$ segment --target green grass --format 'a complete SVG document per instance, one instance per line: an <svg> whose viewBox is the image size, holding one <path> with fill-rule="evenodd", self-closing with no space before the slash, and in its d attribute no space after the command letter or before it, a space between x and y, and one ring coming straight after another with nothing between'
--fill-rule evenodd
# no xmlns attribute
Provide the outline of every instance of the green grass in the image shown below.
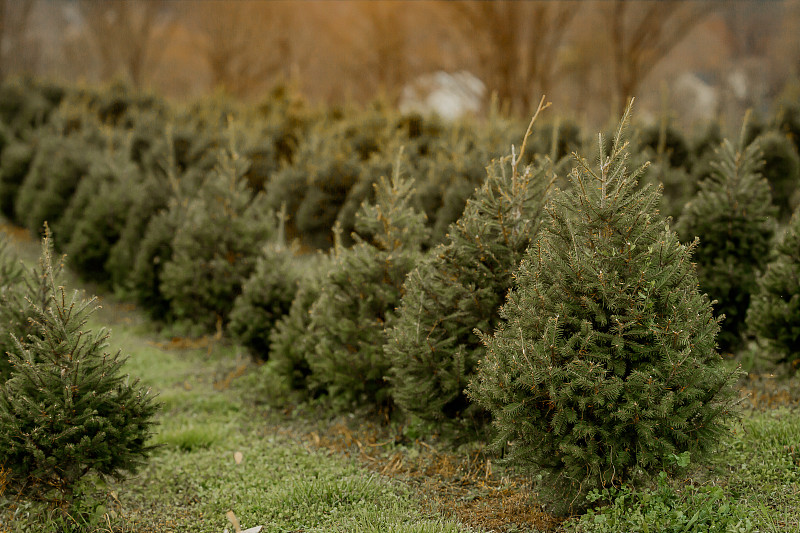
<svg viewBox="0 0 800 533"><path fill-rule="evenodd" d="M747 410L741 421L733 427L730 438L721 445L719 452L709 465L689 467L680 481L663 479L654 487L606 492L613 502L565 525L565 531L601 533L664 531L679 531L689 533L720 532L800 532L800 410L783 406L765 411Z"/></svg>

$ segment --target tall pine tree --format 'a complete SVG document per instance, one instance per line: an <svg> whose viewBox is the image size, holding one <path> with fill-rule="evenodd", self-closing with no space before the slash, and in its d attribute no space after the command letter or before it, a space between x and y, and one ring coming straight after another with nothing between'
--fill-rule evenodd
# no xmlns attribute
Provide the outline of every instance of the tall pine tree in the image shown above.
<svg viewBox="0 0 800 533"><path fill-rule="evenodd" d="M714 344L719 327L707 297L699 292L691 256L694 246L683 246L657 210L660 193L650 187L636 188L642 168L629 173L627 145L623 138L629 107L618 129L610 153L605 155L601 135L598 167L579 157L568 188L556 192L547 209L547 221L515 274L515 285L501 311L502 322L494 332L481 335L488 349L468 390L472 399L492 412L497 435L495 446L506 449L508 462L543 477L539 495L559 514L582 509L589 490L620 484L635 477L637 472L652 473L663 469L669 455L689 451L700 457L711 449L726 430L725 419L734 412L733 372L726 370Z"/></svg>
<svg viewBox="0 0 800 533"><path fill-rule="evenodd" d="M747 125L746 119L737 147L726 139L718 150L711 177L701 182L698 194L684 208L675 229L685 243L699 237L700 243L695 254L700 287L714 302L715 314L725 316L718 339L719 348L724 352L734 352L742 346L746 314L751 298L757 287L757 278L767 260L774 231L774 217L776 210L771 203L769 183L759 174L763 164L758 143L745 144Z"/></svg>
<svg viewBox="0 0 800 533"><path fill-rule="evenodd" d="M512 284L512 276L539 227L548 191L553 182L551 162L546 159L517 171L530 133L529 127L520 154L493 161L487 168L488 176L483 185L468 202L461 218L449 228L447 241L429 252L408 277L394 327L389 330L385 351L392 364L391 378L395 400L402 409L424 420L434 422L456 437L478 436L489 417L487 412L470 403L464 392L484 351L484 346L473 330L492 331L499 321L499 308ZM543 100L530 126L545 104Z"/></svg>

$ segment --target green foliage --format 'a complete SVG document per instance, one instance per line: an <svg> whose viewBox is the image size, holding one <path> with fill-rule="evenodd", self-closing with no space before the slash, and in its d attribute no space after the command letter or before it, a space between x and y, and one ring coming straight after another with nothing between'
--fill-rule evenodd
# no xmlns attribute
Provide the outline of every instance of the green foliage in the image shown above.
<svg viewBox="0 0 800 533"><path fill-rule="evenodd" d="M32 128L37 127L47 122L52 112L64 96L65 90L55 85L50 85L26 79L16 79L0 84L0 121L7 125L15 135L19 135Z"/></svg>
<svg viewBox="0 0 800 533"><path fill-rule="evenodd" d="M391 179L382 178L376 188L376 204L363 204L357 219L357 230L360 236L353 247L341 251L336 257L317 300L311 308L310 342L315 351L309 357L312 382L323 385L333 396L362 405L388 404L387 384L384 379L390 365L383 351L385 329L392 326L406 276L421 257L421 245L427 237L423 215L411 207L413 181L400 177L399 160Z"/></svg>
<svg viewBox="0 0 800 533"><path fill-rule="evenodd" d="M700 287L714 302L715 314L725 316L718 339L719 349L727 352L737 350L743 343L744 321L751 297L756 288L756 280L768 257L774 224L772 217L775 210L771 204L769 185L760 173L762 166L761 152L758 143L742 144L747 127L743 127L742 139L737 147L726 140L718 150L712 177L702 182L697 196L686 205L676 227L684 242L699 237L700 241L695 256Z"/></svg>
<svg viewBox="0 0 800 533"><path fill-rule="evenodd" d="M800 106L793 98L786 101L782 102L773 119L772 123L772 127L780 132L792 142L796 150L800 153Z"/></svg>
<svg viewBox="0 0 800 533"><path fill-rule="evenodd" d="M36 309L45 309L53 296L50 275L56 282L60 281L63 263L60 261L54 265L45 263L41 258L38 267L25 268L12 256L4 241L0 247L0 309L0 383L6 381L11 375L13 368L8 353L16 349L15 338L23 341L37 333L31 320L35 317Z"/></svg>
<svg viewBox="0 0 800 533"><path fill-rule="evenodd" d="M663 470L669 456L689 451L693 457L705 458L727 431L727 420L735 411L733 383L738 374L725 369L713 343L719 327L707 297L699 292L691 257L693 246L684 246L657 211L660 194L650 187L636 188L642 168L629 173L627 145L623 140L626 112L608 156L601 152L596 170L582 157L571 175L571 188L557 192L547 209L550 216L515 274L515 285L500 313L503 320L493 334L481 334L488 349L468 390L472 399L491 411L497 431L495 446L505 450L508 463L542 476L540 495L558 515L586 507L585 496L592 490L610 487Z"/></svg>
<svg viewBox="0 0 800 533"><path fill-rule="evenodd" d="M800 161L800 157L791 139L786 135L777 131L769 131L759 136L755 141L761 149L761 156L764 162L762 172L770 186L773 204L778 208L778 218L783 221L788 220L796 206L800 203Z"/></svg>
<svg viewBox="0 0 800 533"><path fill-rule="evenodd" d="M656 160L663 161L673 168L689 168L691 164L691 155L688 143L684 137L666 118L662 119L652 125L642 128L638 133L638 144L644 149L655 155Z"/></svg>
<svg viewBox="0 0 800 533"><path fill-rule="evenodd" d="M30 142L12 141L5 147L0 155L0 213L9 218L13 218L15 214L14 203L20 187L28 172L36 151L36 145Z"/></svg>
<svg viewBox="0 0 800 533"><path fill-rule="evenodd" d="M236 298L230 316L228 330L233 338L248 348L253 356L266 361L269 357L269 337L276 323L290 311L302 274L300 259L296 257L296 247L287 246L282 231L273 242L266 245L258 258L253 272L242 287L242 293ZM281 218L285 221L285 213Z"/></svg>
<svg viewBox="0 0 800 533"><path fill-rule="evenodd" d="M12 347L13 343L12 333L18 335L22 333L20 325L25 327L24 316L20 316L18 286L22 282L25 272L15 255L9 247L7 237L4 233L0 232L0 277L0 383L4 382L10 374L11 368L7 353Z"/></svg>
<svg viewBox="0 0 800 533"><path fill-rule="evenodd" d="M106 265L111 249L120 238L135 197L139 193L143 180L136 166L120 152L109 152L93 161L86 176L82 179L64 214L54 226L54 233L63 240L62 248L70 258L70 265L84 278L100 284L108 284L110 277L110 273Z"/></svg>
<svg viewBox="0 0 800 533"><path fill-rule="evenodd" d="M235 149L218 151L218 165L202 184L195 198L189 199L175 228L174 237L171 242L172 253L161 274L160 289L168 301L176 319L188 321L211 330L220 320L225 325L236 298L241 292L242 286L254 270L257 256L269 237L273 234L276 226L273 214L267 207L263 193L254 195L243 176L249 162L242 160Z"/></svg>
<svg viewBox="0 0 800 533"><path fill-rule="evenodd" d="M23 269L12 250L9 247L9 238L4 231L0 230L0 235L2 235L2 239L0 239L0 290L4 291L14 286L22 279L23 273Z"/></svg>
<svg viewBox="0 0 800 533"><path fill-rule="evenodd" d="M308 271L298 282L298 287L288 312L276 322L269 335L269 363L270 371L281 378L293 391L302 391L312 395L320 391L308 381L311 371L308 360L314 352L313 335L309 334L311 319L310 310L319 297L326 276L331 267L333 259L331 255L317 255L313 260Z"/></svg>
<svg viewBox="0 0 800 533"><path fill-rule="evenodd" d="M499 308L512 284L512 275L539 228L549 188L553 181L550 160L543 160L518 172L516 161L506 157L487 166L488 177L484 184L468 202L462 217L449 228L447 241L431 250L408 276L394 326L389 331L385 351L392 364L391 378L394 399L401 408L424 420L436 422L442 429L457 430L463 435L477 436L481 425L488 420L487 413L470 403L464 392L485 350L474 330L492 331L499 321Z"/></svg>
<svg viewBox="0 0 800 533"><path fill-rule="evenodd" d="M750 330L766 343L767 349L777 356L776 363L789 363L795 371L800 361L800 211L797 211L791 220L782 240L776 247L773 259L767 264L763 274L758 281L758 288L753 297L747 315L747 324Z"/></svg>
<svg viewBox="0 0 800 533"><path fill-rule="evenodd" d="M625 484L620 488L607 488L600 491L595 490L589 496L590 501L611 501L608 505L588 511L576 525L575 531L581 533L627 533L651 531L697 533L748 533L756 530L749 511L725 495L720 486L689 486L680 494L670 485L666 473L661 471L657 479L657 488L636 490Z"/></svg>
<svg viewBox="0 0 800 533"><path fill-rule="evenodd" d="M56 271L52 265L50 240L47 235L43 241L41 263L42 284L47 286L48 300L44 306L35 303L36 293L25 294L31 303L33 333L25 338L15 338L11 353L12 375L0 388L0 462L9 472L7 488L21 499L50 501L56 503L71 502L80 481L90 474L119 478L141 466L151 449L147 444L157 407L146 391L120 373L124 362L119 353L106 354L108 334L103 330L95 333L85 328L89 316L96 308L95 299L81 300L76 292L69 299L64 288L56 286Z"/></svg>
<svg viewBox="0 0 800 533"><path fill-rule="evenodd" d="M39 146L28 173L20 186L15 203L15 220L33 232L37 232L44 222L55 224L65 210L80 181L86 174L97 149L83 134L78 133L66 136L53 132L41 137Z"/></svg>
<svg viewBox="0 0 800 533"><path fill-rule="evenodd" d="M682 167L675 168L663 163L656 162L648 166L642 179L643 183L661 187L663 196L659 208L664 217L670 217L673 221L678 219L685 206L697 194L697 183L692 175Z"/></svg>
<svg viewBox="0 0 800 533"><path fill-rule="evenodd" d="M162 291L161 282L164 266L171 258L173 253L171 243L183 214L182 204L173 197L170 208L161 211L148 221L137 248L135 258L132 263L132 267L126 279L126 291L149 315L153 319L160 321L172 319L170 301Z"/></svg>
<svg viewBox="0 0 800 533"><path fill-rule="evenodd" d="M193 167L181 174L174 152L175 139L168 130L165 135L163 131L154 139L142 134L142 140L133 135L130 142L132 152L137 145L142 152L138 152L139 162L134 161L139 168L143 178L137 187L127 187L131 203L118 239L109 251L105 267L113 287L124 295L132 295L143 302L152 296L157 303L162 301L152 293L157 292L160 278L152 261L156 260L158 266L165 249L169 247L170 233L156 231L164 226L165 219L173 218L182 211L173 207L170 215L162 214L174 203L180 203L181 199L194 194L205 169ZM163 309L160 305L154 316L164 317ZM167 224L168 230L174 232L174 228ZM147 129L153 125L145 122ZM152 233L149 225L153 223ZM160 222L153 222L158 217Z"/></svg>

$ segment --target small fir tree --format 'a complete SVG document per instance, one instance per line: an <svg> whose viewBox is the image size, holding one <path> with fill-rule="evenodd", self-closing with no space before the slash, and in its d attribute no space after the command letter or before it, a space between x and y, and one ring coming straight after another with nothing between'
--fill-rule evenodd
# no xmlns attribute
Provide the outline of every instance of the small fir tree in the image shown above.
<svg viewBox="0 0 800 533"><path fill-rule="evenodd" d="M357 241L353 247L340 252L322 286L320 296L311 308L310 341L315 350L309 358L312 386L322 385L334 396L343 398L347 402L387 405L390 401L384 377L390 366L383 350L386 328L392 326L396 307L399 303L405 278L421 257L421 247L427 236L424 215L409 206L413 196L413 181L400 177L399 159L390 180L383 178L376 185L376 204L364 204L356 219Z"/></svg>
<svg viewBox="0 0 800 533"><path fill-rule="evenodd" d="M95 158L97 150L96 139L82 132L66 135L58 131L49 131L42 134L38 148L29 170L17 193L14 206L15 212L15 220L33 232L39 231L45 221L54 225L65 211L72 196L88 170L91 160Z"/></svg>
<svg viewBox="0 0 800 533"><path fill-rule="evenodd" d="M774 258L767 266L758 283L758 288L748 309L747 322L750 331L765 342L771 354L775 355L777 364L788 363L795 372L800 364L800 210L796 210L781 241L776 247Z"/></svg>
<svg viewBox="0 0 800 533"><path fill-rule="evenodd" d="M770 186L773 204L777 207L779 220L786 222L790 217L800 198L798 191L800 187L800 157L793 142L788 136L781 132L772 130L761 135L756 140L760 148L764 162L762 172Z"/></svg>
<svg viewBox="0 0 800 533"><path fill-rule="evenodd" d="M280 230L276 239L265 246L257 261L253 272L242 287L242 292L235 300L230 316L228 330L233 338L248 348L253 356L265 361L269 358L270 347L269 340L270 334L278 321L289 312L296 294L301 276L301 260L296 257L297 247L287 245L284 235L285 209L280 215L281 221Z"/></svg>
<svg viewBox="0 0 800 533"><path fill-rule="evenodd" d="M13 140L4 148L0 157L0 213L10 219L14 219L15 213L15 201L20 187L24 181L36 153L36 143L32 141Z"/></svg>
<svg viewBox="0 0 800 533"><path fill-rule="evenodd" d="M761 151L757 143L745 144L745 136L748 131L746 119L738 147L726 140L718 150L712 176L701 183L699 193L684 208L676 228L683 241L687 242L699 236L700 243L695 254L700 287L713 301L716 314L725 316L718 339L719 348L724 352L734 352L742 346L746 314L751 296L756 289L758 275L767 260L774 229L775 208L771 205L769 183L759 174L762 167Z"/></svg>
<svg viewBox="0 0 800 533"><path fill-rule="evenodd" d="M319 297L322 285L331 265L331 255L319 255L314 268L299 281L297 291L288 312L276 322L269 336L269 367L292 391L300 391L313 396L322 390L308 382L311 370L308 362L314 351L312 341L314 336L309 333L311 319L310 310Z"/></svg>
<svg viewBox="0 0 800 533"><path fill-rule="evenodd" d="M109 284L111 277L106 265L111 249L120 238L129 212L144 180L136 167L120 152L107 154L92 165L87 176L83 179L54 232L57 238L63 238L62 248L69 258L71 267L84 278L98 284L105 285Z"/></svg>
<svg viewBox="0 0 800 533"><path fill-rule="evenodd" d="M540 494L559 515L585 507L585 495L593 489L614 486L665 469L669 455L690 451L693 457L703 457L727 430L726 419L734 413L734 391L732 386L737 374L726 369L713 344L718 328L708 297L699 293L691 257L694 245L684 246L656 210L660 194L651 187L636 188L636 180L643 168L629 173L627 145L622 139L630 108L628 108L607 157L602 150L596 170L582 157L571 174L571 187L556 193L547 208L549 218L515 274L515 285L501 311L503 321L493 334L481 334L488 350L468 391L473 400L491 411L497 431L496 447L505 449L509 463L543 476Z"/></svg>
<svg viewBox="0 0 800 533"><path fill-rule="evenodd" d="M10 238L4 230L0 229L0 290L5 290L14 286L22 279L23 273L23 269L18 259L9 246L10 242Z"/></svg>
<svg viewBox="0 0 800 533"><path fill-rule="evenodd" d="M161 273L160 290L169 301L171 309L178 320L186 320L210 330L219 322L226 324L236 298L241 292L243 284L253 272L258 254L275 230L274 214L267 208L263 193L254 195L243 176L249 163L240 157L233 145L229 150L219 150L218 165L201 186L196 197L189 201L178 224L171 244L172 254Z"/></svg>
<svg viewBox="0 0 800 533"><path fill-rule="evenodd" d="M512 284L512 275L539 228L548 192L553 182L552 165L547 159L517 171L531 128L529 127L519 155L493 161L487 168L488 176L483 185L468 202L461 218L450 226L446 242L431 250L407 278L395 325L389 331L385 350L392 363L391 379L394 399L401 408L423 420L435 422L443 429L455 431L456 436L476 436L487 417L487 412L471 404L464 392L484 351L484 346L473 330L492 331L499 321L499 308Z"/></svg>
<svg viewBox="0 0 800 533"><path fill-rule="evenodd" d="M151 449L147 444L157 406L147 391L120 373L125 360L117 354L106 353L108 334L103 330L96 333L85 328L89 315L97 308L95 299L81 300L76 291L70 299L64 288L56 286L56 270L52 265L50 240L46 235L42 245L42 284L47 286L48 300L44 306L36 302L37 294L25 294L33 309L31 320L34 332L25 338L14 337L14 347L10 353L13 368L11 376L0 388L0 463L9 472L8 487L16 498L69 504L77 486L87 475L120 478L127 472L134 472L144 461Z"/></svg>
<svg viewBox="0 0 800 533"><path fill-rule="evenodd" d="M23 340L36 333L31 321L37 308L45 308L53 295L47 272L49 271L56 280L60 279L63 263L60 261L46 266L41 257L37 268L25 268L11 253L4 240L0 256L0 276L0 346L0 384L9 378L12 371L12 365L7 354L15 349L15 338ZM44 230L48 243L50 238L49 228L45 225Z"/></svg>
<svg viewBox="0 0 800 533"><path fill-rule="evenodd" d="M16 301L17 287L22 281L24 274L23 268L15 255L8 246L9 242L8 236L0 229L0 384L10 376L11 368L7 353L12 348L13 342L12 333L19 336L19 318L17 314L18 306Z"/></svg>

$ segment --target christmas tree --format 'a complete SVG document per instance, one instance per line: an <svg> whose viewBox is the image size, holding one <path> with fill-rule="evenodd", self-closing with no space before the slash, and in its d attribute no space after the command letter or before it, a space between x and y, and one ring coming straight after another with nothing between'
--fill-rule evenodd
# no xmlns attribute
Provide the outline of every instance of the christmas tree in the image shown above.
<svg viewBox="0 0 800 533"><path fill-rule="evenodd" d="M285 209L280 216L282 222L278 236L264 247L262 253L258 258L253 272L244 284L241 293L235 300L230 316L228 330L234 339L248 348L253 356L265 361L269 358L270 335L277 322L289 312L296 294L301 276L301 260L296 257L297 246L286 245L284 234L284 225L286 218Z"/></svg>
<svg viewBox="0 0 800 533"><path fill-rule="evenodd" d="M60 278L63 264L60 260L54 265L45 265L40 257L39 267L25 268L11 252L7 245L8 241L3 241L0 246L0 384L9 378L13 368L7 353L15 349L15 339L25 339L35 333L31 320L37 307L45 308L52 297L52 285L48 279L48 270L57 282ZM47 241L50 242L49 228L46 224L44 229Z"/></svg>
<svg viewBox="0 0 800 533"><path fill-rule="evenodd" d="M718 150L712 176L700 183L700 191L685 207L675 228L685 243L699 237L700 243L695 254L700 287L713 300L716 314L725 316L718 339L719 349L725 352L734 352L742 346L745 320L751 297L757 286L757 278L767 259L774 230L775 209L771 204L769 183L759 174L762 167L761 151L757 143L745 144L745 136L748 130L746 121L737 147L726 139Z"/></svg>
<svg viewBox="0 0 800 533"><path fill-rule="evenodd" d="M781 241L776 247L774 259L768 264L758 283L758 288L751 302L747 317L747 324L750 330L763 340L771 353L776 356L776 363L790 363L792 371L796 371L800 362L800 210L796 210Z"/></svg>
<svg viewBox="0 0 800 533"><path fill-rule="evenodd" d="M307 265L308 269L299 281L297 291L288 312L276 322L269 335L269 366L271 371L281 378L291 391L302 391L314 396L320 389L308 382L311 371L308 360L313 357L314 347L312 343L313 335L309 333L311 319L310 310L319 297L321 289L333 260L332 255L317 254Z"/></svg>
<svg viewBox="0 0 800 533"><path fill-rule="evenodd" d="M37 301L38 294L25 292L26 299L30 302L33 333L24 338L13 336L14 346L9 354L12 366L11 376L0 388L0 463L8 472L7 487L16 498L69 504L78 484L88 475L122 477L140 466L151 450L147 443L157 407L148 391L120 373L125 360L118 354L106 353L108 335L104 330L93 332L85 328L89 315L97 308L95 299L83 300L75 293L68 298L65 288L56 285L56 269L52 266L50 238L43 238L40 275L48 296L43 305Z"/></svg>
<svg viewBox="0 0 800 533"><path fill-rule="evenodd" d="M176 318L211 329L220 322L225 324L244 283L254 270L257 257L276 227L274 214L267 207L263 193L253 194L243 176L250 163L239 156L234 146L227 150L218 150L218 165L201 186L196 197L189 200L179 218L171 245L172 254L161 272L160 288Z"/></svg>
<svg viewBox="0 0 800 533"><path fill-rule="evenodd" d="M481 334L488 349L468 390L470 397L492 413L497 434L494 446L505 450L508 463L542 476L540 495L557 514L583 509L586 494L593 489L612 486L667 468L667 457L687 451L702 458L727 430L726 419L734 413L734 373L726 369L714 345L719 327L707 297L699 292L691 256L695 245L684 246L657 211L660 192L648 186L637 188L636 181L644 168L629 171L627 145L623 137L630 110L630 105L617 131L610 153L605 155L601 135L598 167L579 157L568 188L556 192L547 208L548 218L515 275L515 284L501 311L502 322L495 331Z"/></svg>
<svg viewBox="0 0 800 533"><path fill-rule="evenodd" d="M468 202L461 218L449 228L447 241L429 252L408 277L394 327L389 330L385 351L392 364L391 378L395 400L402 409L424 420L435 422L443 429L454 431L457 436L476 436L487 417L487 412L471 404L464 392L484 351L484 346L474 330L492 331L499 321L499 308L512 284L512 276L539 227L548 191L553 181L552 164L546 159L517 171L530 133L530 127L520 154L493 161L487 168L488 176L483 185Z"/></svg>
<svg viewBox="0 0 800 533"><path fill-rule="evenodd" d="M421 246L427 235L424 216L409 205L413 196L413 181L400 177L399 158L391 179L381 178L376 188L376 203L365 203L357 216L356 228L359 233L355 246L340 252L321 288L320 296L311 308L310 336L314 352L309 358L312 385L322 385L333 395L350 402L384 405L390 403L384 378L390 366L383 350L386 328L392 326L396 307L399 303L404 280L421 256Z"/></svg>

